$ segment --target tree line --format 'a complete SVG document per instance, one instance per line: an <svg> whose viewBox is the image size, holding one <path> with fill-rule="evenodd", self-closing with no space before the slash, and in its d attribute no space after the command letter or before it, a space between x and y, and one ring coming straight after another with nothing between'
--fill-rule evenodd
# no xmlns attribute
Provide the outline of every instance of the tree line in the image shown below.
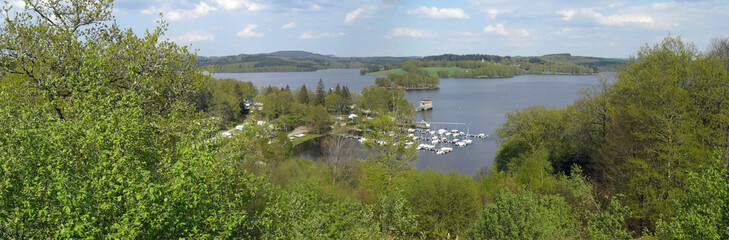
<svg viewBox="0 0 729 240"><path fill-rule="evenodd" d="M545 60L540 58L522 58L502 57L496 58L492 57L481 60L471 60L472 57L462 58L431 58L427 57L422 60L410 60L400 63L399 67L403 69L414 67L419 68L460 68L452 73L450 71L439 72L433 75L446 78L497 78L512 77L516 75L531 74L593 74L597 72L597 67L587 66L564 61ZM372 65L360 70L360 74L364 74L388 70L395 67ZM457 60L442 60L444 59L459 59Z"/></svg>
<svg viewBox="0 0 729 240"><path fill-rule="evenodd" d="M433 89L438 88L440 81L439 76L431 76L425 69L419 68L411 67L407 69L405 74L391 74L386 77L377 77L375 80L375 85L379 87L392 88L417 89Z"/></svg>
<svg viewBox="0 0 729 240"><path fill-rule="evenodd" d="M727 177L729 123L725 106L729 103L729 98L726 63L729 59L721 54L728 51L729 39L720 37L707 52L700 52L691 44L684 43L679 37L668 36L659 44L643 46L627 67L616 75L601 75L599 84L592 89L583 93L583 97L564 109L551 109L539 106L524 108L507 115L507 122L496 132L502 139L502 146L497 155L495 168L500 171L516 171L533 159L538 159L554 173L563 173L569 175L573 166L580 166L591 180L597 195L609 197L597 200L606 204L613 197L630 210L623 226L635 234L654 234L659 238L687 238L720 239L728 237L726 207L717 207L726 203Z"/></svg>

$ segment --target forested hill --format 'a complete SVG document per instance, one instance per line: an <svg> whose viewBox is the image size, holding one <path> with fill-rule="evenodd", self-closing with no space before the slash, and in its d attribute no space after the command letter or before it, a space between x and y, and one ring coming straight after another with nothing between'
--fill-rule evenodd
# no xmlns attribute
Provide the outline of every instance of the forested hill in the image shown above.
<svg viewBox="0 0 729 240"><path fill-rule="evenodd" d="M620 65L625 64L627 60L620 59L577 56L573 56L568 53L560 53L556 54L550 54L539 57L516 57L481 54L467 54L463 55L447 54L432 56L428 56L421 59L424 61L448 61L452 62L459 61L476 61L495 62L497 63L514 59L523 59L529 62L534 63L544 62L547 61L572 63L589 67L594 67L603 68L605 70L616 70Z"/></svg>
<svg viewBox="0 0 729 240"><path fill-rule="evenodd" d="M338 57L302 51L277 51L277 52L257 54L243 54L226 56L198 57L198 65L202 67L214 67L215 72L282 72L313 71L332 68L365 68L367 73L400 68L401 63L410 60L418 60L424 62L422 67L441 68L450 68L457 67L465 69L484 67L473 65L479 63L495 63L501 66L489 67L494 71L472 71L467 74L456 74L451 77L500 77L524 74L586 74L605 71L617 71L619 66L623 65L627 60L593 57L573 56L567 53L546 55L539 57L516 57L481 54L471 54L461 55L447 54L422 57L387 57L383 56L367 57ZM386 75L390 72L375 73L381 75ZM511 71L504 70L513 67Z"/></svg>
<svg viewBox="0 0 729 240"><path fill-rule="evenodd" d="M540 59L548 61L567 62L581 65L589 67L593 67L600 70L611 71L617 71L620 66L625 64L629 60L625 59L603 58L596 57L574 56L568 53L564 53L560 54L551 54L538 57Z"/></svg>
<svg viewBox="0 0 729 240"><path fill-rule="evenodd" d="M258 54L244 54L216 57L198 57L198 65L202 67L214 67L215 72L283 72L314 71L322 69L337 68L364 68L370 65L395 65L410 59L414 59L414 57L336 57L329 55L324 55L302 51L278 51L278 52Z"/></svg>
<svg viewBox="0 0 729 240"><path fill-rule="evenodd" d="M406 66L412 66L425 69L432 75L444 78L495 78L512 77L516 75L529 74L592 74L600 72L615 72L628 61L626 60L591 57L572 56L568 54L555 54L538 57L518 57L477 54L458 55L450 54L444 54L435 56L429 56L414 60L405 61L397 66L385 65L371 65L360 71L361 74L380 75L401 74Z"/></svg>

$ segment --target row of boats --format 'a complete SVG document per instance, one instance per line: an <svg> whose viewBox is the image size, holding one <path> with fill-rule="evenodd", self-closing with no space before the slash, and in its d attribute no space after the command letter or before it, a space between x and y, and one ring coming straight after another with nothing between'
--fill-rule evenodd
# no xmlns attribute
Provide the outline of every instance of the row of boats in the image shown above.
<svg viewBox="0 0 729 240"><path fill-rule="evenodd" d="M472 134L454 129L453 130L441 129L435 130L419 128L415 129L411 128L407 130L410 136L416 141L420 142L416 148L417 150L430 151L434 152L439 155L443 155L451 152L455 149L449 145L452 144L456 147L466 147L474 142L469 138L488 138L490 135L482 134ZM459 137L463 137L465 139L459 139Z"/></svg>
<svg viewBox="0 0 729 240"><path fill-rule="evenodd" d="M421 128L410 128L405 130L409 133L407 136L413 140L403 143L407 146L412 146L417 143L416 150L433 152L439 155L443 155L452 152L455 147L465 147L470 145L474 142L471 138L487 138L490 136L482 133L480 134L471 134L467 132L462 132L455 129L451 130L443 129L434 130ZM359 136L349 135L349 137L357 139L360 143L364 143L366 141L373 141L377 144L381 145L385 145L389 144L385 141L374 139L369 139Z"/></svg>

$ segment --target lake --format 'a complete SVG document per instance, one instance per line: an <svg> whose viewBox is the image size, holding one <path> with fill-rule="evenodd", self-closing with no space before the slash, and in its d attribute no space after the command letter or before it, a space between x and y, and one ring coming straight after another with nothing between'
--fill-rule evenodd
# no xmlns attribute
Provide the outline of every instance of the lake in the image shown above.
<svg viewBox="0 0 729 240"><path fill-rule="evenodd" d="M433 129L444 128L488 134L492 137L485 139L473 139L473 144L464 148L457 148L451 153L444 155L437 155L431 152L419 152L420 160L415 164L418 169L431 168L444 173L456 171L462 174L473 174L481 167L491 167L498 147L498 139L493 133L505 120L505 113L528 106L537 105L560 108L570 104L579 97L580 88L589 88L598 82L594 75L523 75L512 78L488 79L467 79L453 78L441 79L440 88L436 90L415 90L406 92L408 100L416 107L420 99L432 99L434 110L417 113L415 118L419 123L423 118L426 122L465 123L469 125L443 124L434 124ZM231 78L243 81L251 81L256 87L273 86L283 87L288 84L292 90L306 83L308 89L315 89L320 77L327 88L334 88L336 84L345 85L353 92L361 92L364 86L374 84L374 79L378 76L361 76L358 69L330 69L313 72L257 73L218 73L213 76L219 78ZM305 157L312 157L312 152L308 151Z"/></svg>

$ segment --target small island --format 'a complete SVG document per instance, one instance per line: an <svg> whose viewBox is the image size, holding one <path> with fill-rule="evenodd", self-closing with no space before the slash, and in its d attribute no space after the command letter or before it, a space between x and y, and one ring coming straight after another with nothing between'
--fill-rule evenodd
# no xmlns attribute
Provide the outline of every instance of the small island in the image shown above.
<svg viewBox="0 0 729 240"><path fill-rule="evenodd" d="M394 74L389 74L385 77L377 77L375 80L375 84L380 87L392 88L396 88L408 90L426 90L437 89L440 82L440 78L431 74L425 69L416 67L414 64L409 64L410 60L402 63L402 73Z"/></svg>

